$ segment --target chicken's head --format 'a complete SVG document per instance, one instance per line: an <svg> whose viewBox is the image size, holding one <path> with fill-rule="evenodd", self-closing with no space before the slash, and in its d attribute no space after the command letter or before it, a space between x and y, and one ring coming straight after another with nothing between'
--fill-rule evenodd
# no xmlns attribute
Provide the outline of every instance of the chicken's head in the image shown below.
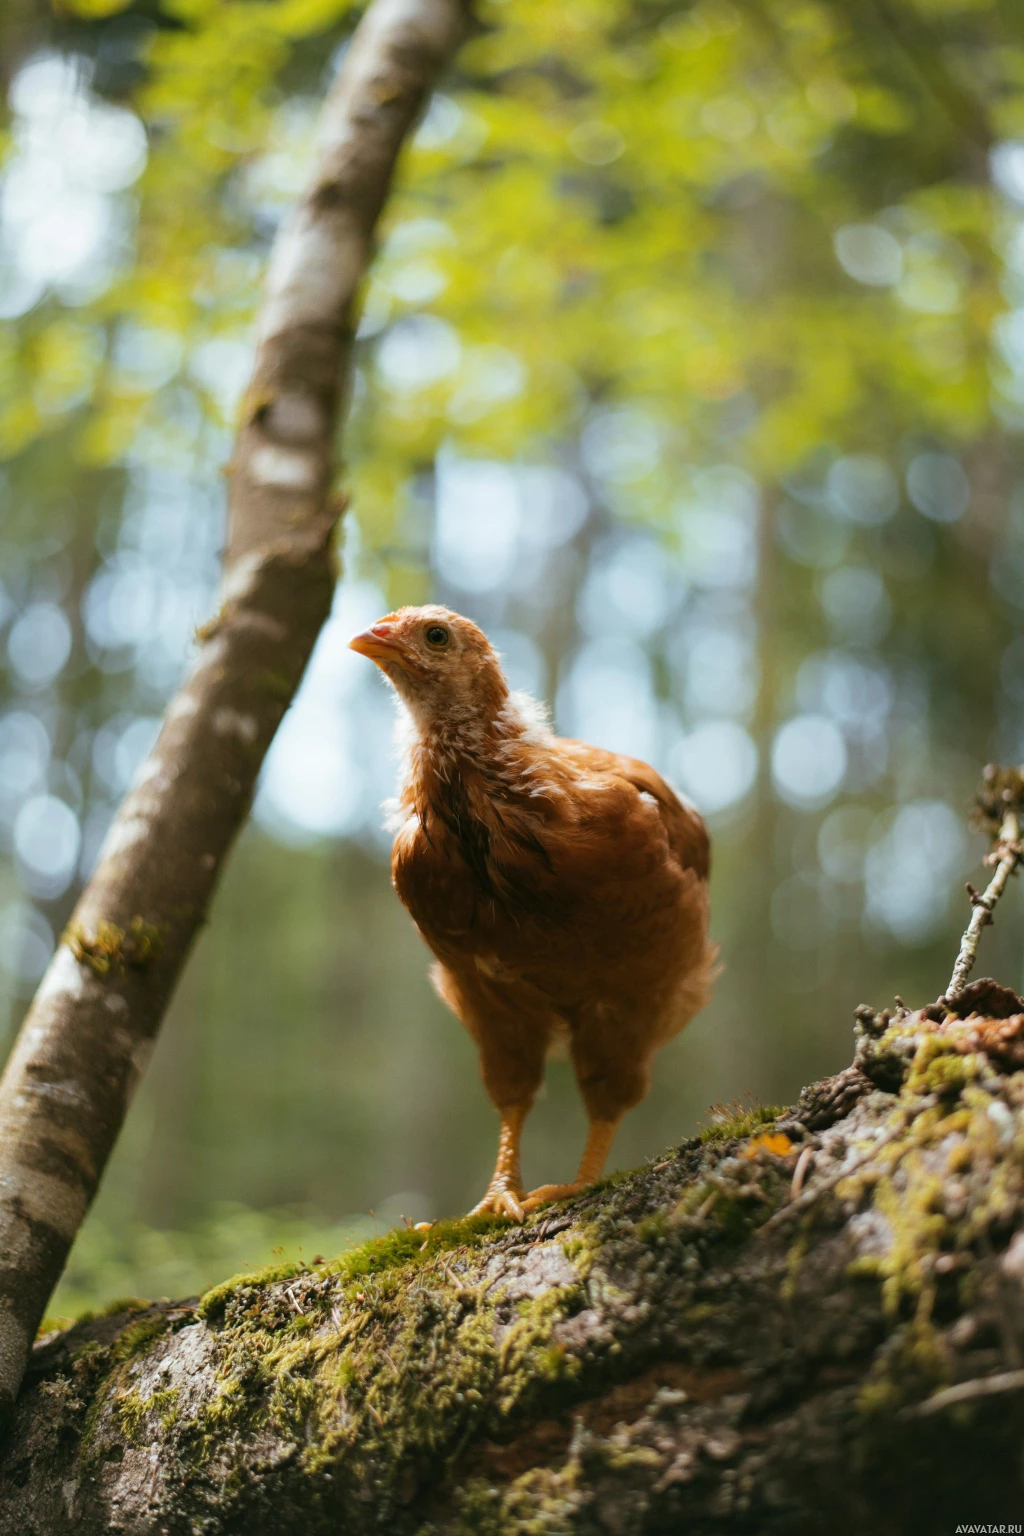
<svg viewBox="0 0 1024 1536"><path fill-rule="evenodd" d="M438 604L404 608L383 617L349 642L351 648L372 660L391 682L421 729L441 732L447 727L492 721L508 700L508 688L495 651L482 631L470 620Z"/></svg>

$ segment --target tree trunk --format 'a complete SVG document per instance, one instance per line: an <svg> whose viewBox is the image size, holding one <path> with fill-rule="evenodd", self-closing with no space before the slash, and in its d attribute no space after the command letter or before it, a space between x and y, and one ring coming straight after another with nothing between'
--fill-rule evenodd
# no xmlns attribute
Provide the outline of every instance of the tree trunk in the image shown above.
<svg viewBox="0 0 1024 1536"><path fill-rule="evenodd" d="M112 1533L445 1536L631 1533L940 1533L1024 1519L1021 1448L1024 1425L1024 1167L1024 1002L990 982L975 982L951 1017L943 1007L860 1017L856 1065L809 1090L773 1123L724 1122L648 1166L513 1227L482 1218L389 1234L337 1260L236 1278L189 1302L147 1306L88 1321L37 1345L0 1473L0 1536Z"/></svg>
<svg viewBox="0 0 1024 1536"><path fill-rule="evenodd" d="M191 674L167 711L160 737L119 815L27 1017L0 1084L0 1417L15 1398L35 1331L102 1173L169 1000L231 844L247 813L260 765L296 688L332 600L335 576L331 543L340 505L330 494L340 393L350 356L357 289L370 260L373 233L402 143L461 34L468 8L464 0L375 0L353 37L339 80L326 101L313 183L274 247L259 324L259 345L230 476L230 536L222 605Z"/></svg>

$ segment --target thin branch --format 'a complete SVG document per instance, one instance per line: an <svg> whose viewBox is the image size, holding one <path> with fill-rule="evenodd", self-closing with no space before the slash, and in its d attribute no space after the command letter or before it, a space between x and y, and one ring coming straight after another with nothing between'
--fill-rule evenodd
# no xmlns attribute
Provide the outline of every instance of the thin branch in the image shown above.
<svg viewBox="0 0 1024 1536"><path fill-rule="evenodd" d="M260 765L298 684L332 601L336 579L331 540L341 507L331 492L340 404L350 363L357 293L371 259L375 226L389 190L399 151L468 23L470 0L373 0L354 35L339 76L325 101L312 183L274 244L258 326L257 355L229 477L229 545L220 611L206 631L198 662L167 710L158 741L121 809L25 1021L0 1083L0 1415L13 1403L40 1320L115 1143L141 1072L235 836L248 813Z"/></svg>
<svg viewBox="0 0 1024 1536"><path fill-rule="evenodd" d="M947 1005L954 1006L962 995L975 961L983 928L993 920L992 915L1010 877L1022 858L1018 812L1014 808L1004 816L996 845L987 862L995 862L995 873L983 894L979 895L968 885L972 906L971 919L961 941L960 949L944 999Z"/></svg>
<svg viewBox="0 0 1024 1536"><path fill-rule="evenodd" d="M805 1146L801 1152L796 1165L791 1183L790 1199L794 1200L799 1197L803 1189L807 1173L813 1162L814 1150L811 1146Z"/></svg>
<svg viewBox="0 0 1024 1536"><path fill-rule="evenodd" d="M1016 1370L987 1377L972 1379L939 1391L921 1402L901 1411L901 1417L923 1417L932 1415L954 1405L1004 1393L1024 1390L1024 1370Z"/></svg>

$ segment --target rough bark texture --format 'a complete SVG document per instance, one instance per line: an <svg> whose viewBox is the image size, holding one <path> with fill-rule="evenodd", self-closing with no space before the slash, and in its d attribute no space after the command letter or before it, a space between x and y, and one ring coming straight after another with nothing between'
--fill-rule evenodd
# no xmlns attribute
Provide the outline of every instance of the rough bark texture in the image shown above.
<svg viewBox="0 0 1024 1536"><path fill-rule="evenodd" d="M131 1095L231 844L247 813L260 764L297 685L330 605L335 579L331 542L339 507L330 494L340 390L349 358L356 291L370 258L373 232L401 145L460 35L467 10L462 0L376 0L358 29L325 109L313 184L275 246L259 323L259 349L230 477L230 537L223 601L194 669L168 710L157 744L121 810L26 1020L0 1085L0 1414L17 1392L32 1339L123 1121Z"/></svg>
<svg viewBox="0 0 1024 1536"><path fill-rule="evenodd" d="M777 1115L722 1123L650 1165L515 1227L483 1219L390 1234L332 1262L234 1279L194 1301L124 1309L38 1343L0 1472L0 1536L112 1533L445 1536L667 1533L953 1533L958 1522L1014 1522L1024 1518L1022 1470L1024 1307L1024 1003L992 982L969 986L955 1017L942 1008L860 1016L857 1063ZM791 1202L794 1178L817 1197L773 1221ZM972 1401L957 1403L949 1385L971 1381Z"/></svg>

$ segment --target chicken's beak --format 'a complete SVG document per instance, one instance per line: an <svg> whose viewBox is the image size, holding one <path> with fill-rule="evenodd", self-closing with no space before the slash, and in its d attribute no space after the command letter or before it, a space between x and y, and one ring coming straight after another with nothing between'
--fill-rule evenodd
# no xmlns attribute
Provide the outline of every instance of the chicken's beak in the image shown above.
<svg viewBox="0 0 1024 1536"><path fill-rule="evenodd" d="M395 625L387 620L381 620L365 631L355 636L349 643L349 648L377 663L397 660L401 653L401 647L395 635Z"/></svg>

